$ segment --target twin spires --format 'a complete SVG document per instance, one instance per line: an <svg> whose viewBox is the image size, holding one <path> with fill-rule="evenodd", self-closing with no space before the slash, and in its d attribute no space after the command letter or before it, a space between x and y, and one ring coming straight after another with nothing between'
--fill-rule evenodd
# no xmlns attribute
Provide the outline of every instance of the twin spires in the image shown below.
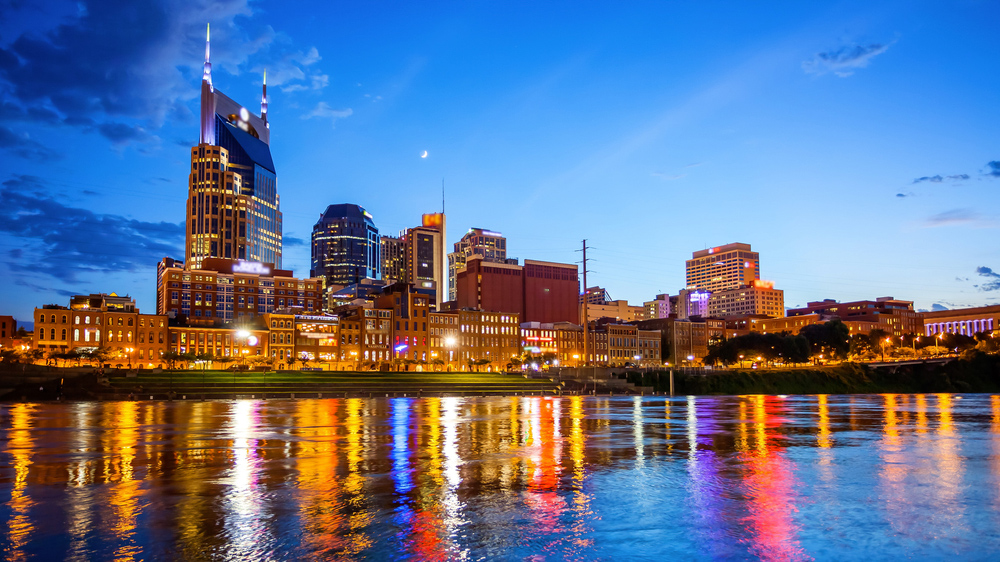
<svg viewBox="0 0 1000 562"><path fill-rule="evenodd" d="M214 88L212 83L210 55L210 22L206 26L205 62L204 63L203 82L207 83L210 92L214 92ZM266 88L266 68L263 77L263 89L261 101L261 110L260 115L265 124L269 128L267 120L267 105L268 107Z"/></svg>

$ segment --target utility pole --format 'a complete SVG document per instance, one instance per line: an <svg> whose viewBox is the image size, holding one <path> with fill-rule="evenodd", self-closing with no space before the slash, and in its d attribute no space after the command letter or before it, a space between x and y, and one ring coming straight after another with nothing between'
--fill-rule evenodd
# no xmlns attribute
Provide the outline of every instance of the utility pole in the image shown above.
<svg viewBox="0 0 1000 562"><path fill-rule="evenodd" d="M589 338L588 336L589 326L587 304L588 289L587 280L587 242L584 238L582 248L583 289L584 288L582 307L583 339L584 365L590 364L588 351L589 345Z"/></svg>

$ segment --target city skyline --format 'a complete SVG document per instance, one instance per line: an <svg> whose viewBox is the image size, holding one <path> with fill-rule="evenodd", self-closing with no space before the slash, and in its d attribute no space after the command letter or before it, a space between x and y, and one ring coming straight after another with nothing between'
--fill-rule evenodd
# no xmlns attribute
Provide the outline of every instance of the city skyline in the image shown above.
<svg viewBox="0 0 1000 562"><path fill-rule="evenodd" d="M25 321L32 307L89 292L129 293L146 309L154 308L156 264L163 256L184 257L182 217L191 147L198 143L198 98L205 22L211 23L214 84L237 100L256 100L267 68L275 166L283 171L284 267L305 278L310 268L310 234L317 217L330 204L355 203L371 210L380 232L393 233L418 225L418 215L438 211L444 177L452 247L471 226L504 232L511 255L554 262L576 262L582 238L594 246L589 282L635 304L684 288L684 262L694 251L735 242L748 243L765 256L759 275L783 288L788 308L827 298L848 301L887 296L916 301L918 308L996 304L1000 293L1000 253L994 243L1000 167L992 118L998 112L996 63L988 57L1000 43L987 24L999 13L995 6L974 3L942 12L929 5L799 7L765 18L742 5L720 14L712 9L639 4L583 14L569 6L395 7L389 15L369 6L349 6L335 15L280 12L268 3L180 8L167 2L148 12L96 3L8 7L0 31L0 86L6 93L0 120L0 149L6 161L0 217L0 271L6 279L0 310ZM707 32L688 29L709 14L716 20Z"/></svg>

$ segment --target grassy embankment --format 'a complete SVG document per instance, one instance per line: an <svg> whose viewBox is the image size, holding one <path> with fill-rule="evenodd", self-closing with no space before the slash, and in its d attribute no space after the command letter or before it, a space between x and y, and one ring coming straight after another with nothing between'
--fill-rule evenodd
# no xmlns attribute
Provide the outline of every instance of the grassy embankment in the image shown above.
<svg viewBox="0 0 1000 562"><path fill-rule="evenodd" d="M943 365L925 364L899 366L894 369L875 369L859 364L846 364L830 367L722 371L704 376L675 373L675 395L742 394L838 394L873 393L1000 392L1000 356L980 354ZM628 380L634 384L652 387L659 392L669 392L669 376L665 371L658 374L630 374Z"/></svg>
<svg viewBox="0 0 1000 562"><path fill-rule="evenodd" d="M266 373L234 373L226 371L168 371L160 373L144 373L136 377L113 377L109 379L110 386L101 388L94 398L126 398L130 395L146 398L150 397L227 398L235 396L275 397L358 396L396 396L405 394L410 396L471 395L552 394L558 390L558 385L547 379L527 379L519 375L491 373L413 372L348 372L282 371Z"/></svg>

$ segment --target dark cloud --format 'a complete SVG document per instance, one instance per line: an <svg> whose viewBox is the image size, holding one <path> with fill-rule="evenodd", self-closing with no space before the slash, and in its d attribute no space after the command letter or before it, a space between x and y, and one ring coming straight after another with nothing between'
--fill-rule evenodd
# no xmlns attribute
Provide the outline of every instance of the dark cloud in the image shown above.
<svg viewBox="0 0 1000 562"><path fill-rule="evenodd" d="M24 134L19 135L7 127L0 126L0 149L8 150L17 156L27 159L42 161L58 159L58 153L50 149L38 142L33 140Z"/></svg>
<svg viewBox="0 0 1000 562"><path fill-rule="evenodd" d="M887 51L890 45L874 43L867 45L848 45L830 51L818 53L812 58L802 63L803 69L808 73L820 75L831 72L840 77L847 77L852 75L857 69L866 67L873 58Z"/></svg>
<svg viewBox="0 0 1000 562"><path fill-rule="evenodd" d="M982 266L975 269L976 273L980 276L989 279L985 283L975 286L982 291L991 291L1000 290L1000 275L988 267Z"/></svg>
<svg viewBox="0 0 1000 562"><path fill-rule="evenodd" d="M22 279L14 280L14 284L34 290L41 293L52 293L67 297L71 297L79 294L79 291L75 291L53 288L55 287L44 286Z"/></svg>
<svg viewBox="0 0 1000 562"><path fill-rule="evenodd" d="M896 196L898 198L902 198L911 197L915 195L911 192L907 192L909 193L897 193Z"/></svg>
<svg viewBox="0 0 1000 562"><path fill-rule="evenodd" d="M287 247L302 246L306 245L306 243L303 239L286 235L282 237L283 246Z"/></svg>
<svg viewBox="0 0 1000 562"><path fill-rule="evenodd" d="M123 123L109 122L98 125L98 130L100 134L117 145L127 144L132 141L146 141L150 136L142 127L130 125Z"/></svg>
<svg viewBox="0 0 1000 562"><path fill-rule="evenodd" d="M947 180L954 181L968 180L971 177L967 174L957 174L955 175L943 176L939 175L931 176L926 176L914 179L912 183L914 184L924 182L941 183Z"/></svg>
<svg viewBox="0 0 1000 562"><path fill-rule="evenodd" d="M184 231L183 224L139 221L119 215L99 213L86 209L67 206L46 194L21 188L38 184L38 179L30 176L16 176L0 185L0 199L5 203L0 208L0 232L22 239L26 242L20 263L10 265L12 270L25 273L32 272L65 281L74 281L80 273L103 273L146 270L163 256L176 254L183 245Z"/></svg>
<svg viewBox="0 0 1000 562"><path fill-rule="evenodd" d="M1000 161L992 161L987 164L987 170L986 175L993 177L1000 177Z"/></svg>
<svg viewBox="0 0 1000 562"><path fill-rule="evenodd" d="M47 25L20 30L8 30L0 50L0 91L4 100L0 106L0 122L27 122L52 125L67 125L98 133L119 145L150 140L156 136L151 133L168 120L193 121L195 116L186 105L196 99L204 54L205 23L212 22L212 60L214 69L236 75L267 67L271 84L281 87L300 82L315 90L329 82L316 65L321 58L316 48L297 49L289 38L254 18L250 0L151 0L143 2L122 2L118 0L90 0L75 13L65 14ZM259 74L244 80L261 80Z"/></svg>
<svg viewBox="0 0 1000 562"><path fill-rule="evenodd" d="M934 303L933 305L932 303L931 311L942 311L949 310L949 308L939 303Z"/></svg>

